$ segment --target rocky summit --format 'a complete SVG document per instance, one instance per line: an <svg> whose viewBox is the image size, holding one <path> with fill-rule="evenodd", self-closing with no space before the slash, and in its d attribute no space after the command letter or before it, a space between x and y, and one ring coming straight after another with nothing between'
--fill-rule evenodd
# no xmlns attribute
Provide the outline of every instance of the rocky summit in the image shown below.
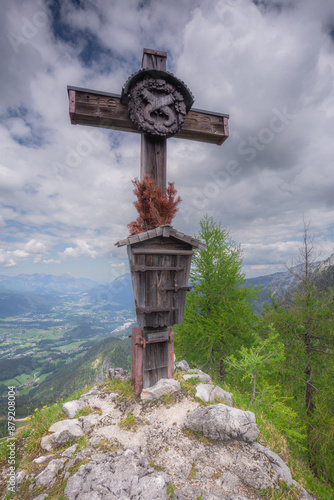
<svg viewBox="0 0 334 500"><path fill-rule="evenodd" d="M197 398L182 388L179 381L164 379L155 386L144 391L142 400L127 399L107 389L99 390L95 388L78 400L62 405L68 418L54 424L49 429L49 433L41 439L41 446L44 452L35 458L32 467L23 468L17 475L17 495L24 491L24 499L41 500L55 498L52 488L58 483L64 499L71 500L253 500L262 498L259 491L293 484L300 489L300 500L310 500L314 498L293 481L289 469L280 457L258 441L259 432L253 412L233 408L232 394L218 391L200 371L180 372L179 380L195 380ZM77 411L81 412L84 407L88 415L76 417ZM117 378L118 374L114 371L110 375Z"/></svg>

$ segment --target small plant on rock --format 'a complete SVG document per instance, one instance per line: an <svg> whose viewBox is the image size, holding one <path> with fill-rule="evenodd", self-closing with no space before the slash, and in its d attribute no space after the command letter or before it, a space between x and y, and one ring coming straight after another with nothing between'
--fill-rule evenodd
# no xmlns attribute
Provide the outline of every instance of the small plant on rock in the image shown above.
<svg viewBox="0 0 334 500"><path fill-rule="evenodd" d="M170 500L174 500L175 498L174 491L175 493L176 487L173 483L167 483L167 489L168 499Z"/></svg>
<svg viewBox="0 0 334 500"><path fill-rule="evenodd" d="M134 432L138 429L137 428L136 418L131 412L127 414L127 415L119 424L120 427L125 429L128 430L133 430Z"/></svg>

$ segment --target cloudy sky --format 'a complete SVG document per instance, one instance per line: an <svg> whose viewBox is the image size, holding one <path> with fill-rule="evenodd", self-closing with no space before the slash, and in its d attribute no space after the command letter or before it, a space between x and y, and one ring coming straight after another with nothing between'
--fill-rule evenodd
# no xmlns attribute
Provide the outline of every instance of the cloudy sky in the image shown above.
<svg viewBox="0 0 334 500"><path fill-rule="evenodd" d="M136 218L131 180L139 175L140 135L71 125L68 113L67 85L120 94L127 77L140 68L143 47L168 52L167 68L186 83L196 98L194 107L229 114L230 137L222 146L172 139L168 140L167 176L175 185L183 201L173 226L190 235L198 233L200 221L206 213L228 228L232 237L244 248L244 269L248 277L280 271L298 251L302 238L303 216L308 220L322 260L334 252L334 6L331 0L13 0L1 0L0 187L0 274L41 273L64 274L108 281L128 270L125 247L118 249L113 243L128 236L127 224Z"/></svg>

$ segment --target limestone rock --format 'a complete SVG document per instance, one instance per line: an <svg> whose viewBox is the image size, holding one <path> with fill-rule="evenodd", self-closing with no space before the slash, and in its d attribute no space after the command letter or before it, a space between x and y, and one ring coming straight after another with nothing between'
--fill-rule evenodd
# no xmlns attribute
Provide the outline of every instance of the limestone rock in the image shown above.
<svg viewBox="0 0 334 500"><path fill-rule="evenodd" d="M211 493L203 492L203 489L197 486L198 487L185 486L185 487L178 489L174 492L174 496L175 500L193 500L199 498L202 500L226 500L230 497L217 496Z"/></svg>
<svg viewBox="0 0 334 500"><path fill-rule="evenodd" d="M96 454L92 456L92 460L87 464L80 466L78 472L68 479L67 485L65 491L65 498L68 500L87 500L108 498L108 500L132 499L159 500L167 500L166 482L163 474L154 471L149 465L146 457L143 452L135 451L129 449L125 451L118 450L104 454Z"/></svg>
<svg viewBox="0 0 334 500"><path fill-rule="evenodd" d="M184 421L184 426L199 433L200 432L209 439L226 441L231 440L241 440L247 442L253 442L257 439L259 432L255 422L255 417L253 413L249 411L244 411L227 406L223 404L217 404L194 410L187 415Z"/></svg>
<svg viewBox="0 0 334 500"><path fill-rule="evenodd" d="M86 402L83 400L74 400L62 404L62 407L68 418L73 419L75 416L76 412L86 407Z"/></svg>
<svg viewBox="0 0 334 500"><path fill-rule="evenodd" d="M308 493L301 485L294 480L292 482L294 486L295 486L299 489L300 493L300 500L316 500L316 498Z"/></svg>
<svg viewBox="0 0 334 500"><path fill-rule="evenodd" d="M61 458L59 459L55 459L51 461L48 465L36 478L36 485L39 486L44 486L48 484L53 484L54 481L55 483L56 477L63 468L67 459L65 458Z"/></svg>
<svg viewBox="0 0 334 500"><path fill-rule="evenodd" d="M122 381L126 381L130 379L130 375L127 371L122 368L110 368L109 371L109 377L112 379L114 379Z"/></svg>
<svg viewBox="0 0 334 500"><path fill-rule="evenodd" d="M200 383L196 388L196 394L195 396L201 399L206 402L213 402L217 399L221 399L225 401L227 405L231 406L233 405L232 396L231 394L225 391L221 388L219 386L215 386L211 384L204 384Z"/></svg>
<svg viewBox="0 0 334 500"><path fill-rule="evenodd" d="M62 444L82 436L85 434L90 434L95 426L98 424L100 417L98 414L92 414L85 416L70 420L63 420L55 423L50 426L49 431L53 434L43 437L41 440L41 446L43 450L50 451L54 448L58 447Z"/></svg>
<svg viewBox="0 0 334 500"><path fill-rule="evenodd" d="M174 365L174 369L176 370L183 371L189 371L190 369L190 367L186 360L182 360L178 362L177 361Z"/></svg>
<svg viewBox="0 0 334 500"><path fill-rule="evenodd" d="M15 478L16 485L17 485L23 480L26 475L26 472L23 470L21 470L17 472Z"/></svg>
<svg viewBox="0 0 334 500"><path fill-rule="evenodd" d="M62 420L55 423L50 426L49 431L53 433L60 432L67 430L71 431L74 434L78 433L78 436L81 436L83 432L82 431L81 425L79 421L79 419L74 419L70 420L66 419L67 420Z"/></svg>
<svg viewBox="0 0 334 500"><path fill-rule="evenodd" d="M45 456L41 456L37 458L33 459L33 463L34 462L38 464L44 463L45 462L49 459L54 456L53 454L51 455Z"/></svg>
<svg viewBox="0 0 334 500"><path fill-rule="evenodd" d="M174 495L177 500L193 500L199 497L203 500L249 500L257 497L256 490L275 489L281 480L291 485L291 475L289 469L279 457L269 449L254 442L258 434L253 413L241 411L223 404L200 407L200 403L187 394L179 394L177 400L171 405L157 404L144 404L138 401L120 405L105 394L95 394L84 395L87 399L95 397L91 405L102 409L102 415L93 414L75 419L64 420L50 427L51 434L41 440L52 449L73 436L70 432L89 433L89 447L77 452L78 446L73 445L57 456L45 456L44 471L36 471L37 466L28 477L31 482L30 491L37 487L49 494L48 484L52 488L56 480L67 481L65 498L69 500L129 500L167 500L167 483L178 485ZM119 427L119 423L127 411L132 411L138 422L137 433ZM195 439L182 431L183 425L216 440L210 447L203 439ZM306 491L300 488L301 500L314 500ZM169 390L163 393L169 393L176 381L167 379ZM198 384L208 386L209 394L216 389L212 384ZM101 445L99 453L91 447ZM187 375L199 375L198 370ZM77 471L75 465L84 462ZM107 443L114 447L111 452ZM149 394L152 388L143 391Z"/></svg>
<svg viewBox="0 0 334 500"><path fill-rule="evenodd" d="M51 451L52 449L52 445L51 436L47 435L47 436L42 437L41 442L40 444L42 449L45 451Z"/></svg>
<svg viewBox="0 0 334 500"><path fill-rule="evenodd" d="M61 455L63 457L68 457L72 456L75 452L78 446L78 444L75 444L65 450Z"/></svg>
<svg viewBox="0 0 334 500"><path fill-rule="evenodd" d="M99 396L103 394L103 392L99 390L95 387L92 388L92 389L85 394L81 395L79 399L83 401L87 401L88 400L92 397Z"/></svg>
<svg viewBox="0 0 334 500"><path fill-rule="evenodd" d="M280 480L287 484L288 486L292 486L292 478L290 470L284 462L278 455L268 448L263 446L258 443L254 443L253 446L256 450L265 454L268 458L271 463L272 467L280 478Z"/></svg>
<svg viewBox="0 0 334 500"><path fill-rule="evenodd" d="M89 434L97 424L99 420L100 416L97 414L93 413L83 417L79 417L79 421L81 425L83 433L85 434Z"/></svg>
<svg viewBox="0 0 334 500"><path fill-rule="evenodd" d="M32 500L43 500L47 499L48 495L46 494L43 494L39 495Z"/></svg>
<svg viewBox="0 0 334 500"><path fill-rule="evenodd" d="M50 451L54 448L57 447L66 442L80 437L84 434L81 424L77 418L72 420L65 420L57 422L49 427L49 431L53 434L45 436L41 439L41 446L43 450Z"/></svg>
<svg viewBox="0 0 334 500"><path fill-rule="evenodd" d="M187 372L183 377L184 380L188 380L192 378L198 379L201 382L205 384L212 384L212 380L210 376L202 371L203 370L195 369L190 369L192 370L188 370Z"/></svg>
<svg viewBox="0 0 334 500"><path fill-rule="evenodd" d="M166 394L172 394L177 392L181 390L181 387L179 382L173 379L160 379L155 385L149 388L143 389L141 395L141 399L144 401L150 401L158 399L162 396Z"/></svg>

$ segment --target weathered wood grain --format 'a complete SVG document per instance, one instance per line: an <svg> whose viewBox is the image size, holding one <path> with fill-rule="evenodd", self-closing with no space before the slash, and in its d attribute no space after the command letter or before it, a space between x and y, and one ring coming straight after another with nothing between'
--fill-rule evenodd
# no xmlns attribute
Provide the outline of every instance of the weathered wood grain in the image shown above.
<svg viewBox="0 0 334 500"><path fill-rule="evenodd" d="M159 187L164 193L165 191L167 182L166 180L167 176L166 172L167 156L167 143L166 138L151 136L141 133L141 150L140 173L140 178L143 179L146 174L153 178L157 187Z"/></svg>
<svg viewBox="0 0 334 500"><path fill-rule="evenodd" d="M167 54L166 52L144 48L143 51L142 64L142 68L152 68L166 71L166 66Z"/></svg>
<svg viewBox="0 0 334 500"><path fill-rule="evenodd" d="M83 89L78 89L74 87L68 87L69 101L69 111L72 124L91 126L135 133L142 133L130 119L126 103L121 101L120 95L106 93L102 92ZM180 132L173 137L220 145L229 137L228 122L228 115L193 109L188 112Z"/></svg>
<svg viewBox="0 0 334 500"><path fill-rule="evenodd" d="M142 328L163 328L182 323L185 304L186 293L188 289L189 276L192 253L192 247L190 243L171 237L156 236L148 240L139 241L128 247L128 252L138 326Z"/></svg>
<svg viewBox="0 0 334 500"><path fill-rule="evenodd" d="M133 327L131 331L131 380L135 387L135 394L137 398L142 391L143 385L143 347L140 342L143 335L143 331L138 327Z"/></svg>

